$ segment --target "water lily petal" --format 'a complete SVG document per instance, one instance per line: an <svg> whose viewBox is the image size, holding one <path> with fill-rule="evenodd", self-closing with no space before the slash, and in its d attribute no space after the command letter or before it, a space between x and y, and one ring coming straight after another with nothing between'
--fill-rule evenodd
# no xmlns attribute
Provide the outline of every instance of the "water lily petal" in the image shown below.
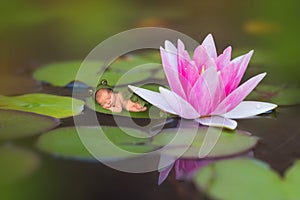
<svg viewBox="0 0 300 200"><path fill-rule="evenodd" d="M214 59L218 58L217 57L217 54L215 45L212 34L209 34L209 36L208 34L202 43L202 46L204 46L209 56L213 58Z"/></svg>
<svg viewBox="0 0 300 200"><path fill-rule="evenodd" d="M164 98L160 93L151 91L146 89L140 88L130 85L127 86L131 89L131 90L142 98L146 100L148 102L164 111L165 111L172 114L177 114L169 105Z"/></svg>
<svg viewBox="0 0 300 200"><path fill-rule="evenodd" d="M209 117L205 117L196 119L194 120L196 121L203 125L217 127L222 127L227 128L233 130L237 127L237 122L233 120L219 116L213 116Z"/></svg>
<svg viewBox="0 0 300 200"><path fill-rule="evenodd" d="M256 86L261 80L265 77L266 73L263 73L251 78L236 89L225 98L212 113L212 115L218 115L226 113L230 111L238 105Z"/></svg>
<svg viewBox="0 0 300 200"><path fill-rule="evenodd" d="M225 91L226 95L230 94L232 91L232 87L233 89L232 83L234 79L236 76L238 70L237 69L234 63L229 63L229 64L222 68L222 70L220 72L221 77L224 84Z"/></svg>
<svg viewBox="0 0 300 200"><path fill-rule="evenodd" d="M161 47L160 50L162 59L162 63L166 77L170 86L171 90L175 92L183 98L186 99L186 96L181 84L181 82L178 75L177 62L177 55L176 57L177 51L175 47L175 53L171 52L173 51L173 49L172 47L169 47L169 49L172 49L172 51L169 52ZM175 58L175 62L174 60Z"/></svg>
<svg viewBox="0 0 300 200"><path fill-rule="evenodd" d="M189 97L189 101L198 112L201 115L207 115L211 113L216 107L225 97L224 87L223 86L218 73L216 69L214 68L210 68L205 71L204 72L202 76L200 76L196 82L193 87L189 92L190 93Z"/></svg>
<svg viewBox="0 0 300 200"><path fill-rule="evenodd" d="M201 159L196 160L192 159L190 160L184 159L180 159L175 162L175 171L176 179L179 180L189 180L197 170L206 166L216 161L213 160L209 160Z"/></svg>
<svg viewBox="0 0 300 200"><path fill-rule="evenodd" d="M198 74L199 74L204 70L211 67L216 66L214 59L211 58L208 54L205 48L201 45L200 45L195 49L193 57L193 61L195 61L195 65L197 66L198 70Z"/></svg>
<svg viewBox="0 0 300 200"><path fill-rule="evenodd" d="M185 92L185 95L188 96L187 90L189 92L192 86L199 76L199 73L194 61L191 61L190 57L188 53L185 49L185 47L182 41L180 40L178 40L177 58L178 68L178 76L181 83L182 87Z"/></svg>
<svg viewBox="0 0 300 200"><path fill-rule="evenodd" d="M242 78L246 70L250 60L252 56L254 51L252 49L251 51L243 56L240 62L235 66L237 69L236 75L231 83L231 91L228 92L230 92L232 91L239 85Z"/></svg>
<svg viewBox="0 0 300 200"><path fill-rule="evenodd" d="M221 55L218 56L215 62L218 70L222 70L224 67L229 65L230 63L232 48L231 46L230 46L226 48Z"/></svg>
<svg viewBox="0 0 300 200"><path fill-rule="evenodd" d="M187 85L189 84L187 80L186 81L182 76L180 81L179 77L176 71L170 68L171 67L164 66L164 70L170 87L172 91L173 91L183 98L183 99L187 99L186 95L183 89L182 85L181 81L182 81L185 85ZM187 82L183 82L184 80Z"/></svg>
<svg viewBox="0 0 300 200"><path fill-rule="evenodd" d="M184 98L185 97L188 97L190 93L190 91L195 83L199 77L200 76L198 72L198 70L194 63L195 62L189 62L191 63L187 63L185 69L182 69L186 72L179 72L178 76L183 90L185 94ZM178 94L177 92L173 90L175 92ZM187 100L186 98L183 99Z"/></svg>
<svg viewBox="0 0 300 200"><path fill-rule="evenodd" d="M174 163L172 163L172 164L159 173L159 176L158 185L160 185L165 181L168 176L174 165Z"/></svg>
<svg viewBox="0 0 300 200"><path fill-rule="evenodd" d="M241 79L245 72L251 57L253 53L253 51L250 51L249 53L238 57L233 60L226 65L225 64L221 70L221 75L223 82L225 86L226 95L230 94L239 84L241 80ZM222 65L222 63L217 63L220 65Z"/></svg>
<svg viewBox="0 0 300 200"><path fill-rule="evenodd" d="M166 57L165 61L167 60L169 64L173 67L174 67L175 70L177 70L177 50L176 48L170 41L166 40L165 43L165 57ZM162 50L162 47L161 48Z"/></svg>
<svg viewBox="0 0 300 200"><path fill-rule="evenodd" d="M253 116L264 113L268 111L272 110L278 106L275 104L263 102L253 101L242 101L241 103L232 110L229 112L222 115L223 117L234 119L245 118Z"/></svg>
<svg viewBox="0 0 300 200"><path fill-rule="evenodd" d="M175 93L171 91L161 87L159 87L159 90L164 99L167 101L170 106L177 114L178 115L186 119L194 119L200 117L200 114L194 109L192 105Z"/></svg>
<svg viewBox="0 0 300 200"><path fill-rule="evenodd" d="M187 66L187 65L190 61L190 57L188 53L185 49L185 47L182 41L180 40L178 40L177 47L178 45L177 50L177 57L178 69L179 73L181 71L183 67Z"/></svg>

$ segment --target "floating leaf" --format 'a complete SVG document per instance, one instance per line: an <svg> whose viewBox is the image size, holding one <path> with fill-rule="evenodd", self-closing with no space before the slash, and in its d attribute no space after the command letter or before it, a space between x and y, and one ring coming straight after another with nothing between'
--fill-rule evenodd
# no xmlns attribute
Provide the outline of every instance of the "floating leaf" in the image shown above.
<svg viewBox="0 0 300 200"><path fill-rule="evenodd" d="M8 184L13 182L28 175L34 171L39 165L39 158L32 152L19 148L11 146L0 146L0 164L1 162L0 169L0 185L4 184Z"/></svg>
<svg viewBox="0 0 300 200"><path fill-rule="evenodd" d="M157 52L150 52L146 53L142 53L137 55L129 55L118 59L109 66L109 69L115 71L122 72L126 72L135 68L142 65L147 67L143 68L138 69L141 71L148 72L152 71L161 67L161 61L160 54Z"/></svg>
<svg viewBox="0 0 300 200"><path fill-rule="evenodd" d="M125 151L136 153L140 153L145 152L152 151L158 147L151 145L140 145L138 144L148 140L148 135L144 132L134 129L126 128L122 129L122 130L116 127L108 127L102 126L101 129L98 127L77 127L68 127L56 129L49 132L40 136L37 142L37 147L41 150L45 152L60 156L81 159L94 159L93 157L86 148L83 144L83 142L93 149L90 149L93 153L97 153L93 155L103 159L115 159L126 158L132 156ZM116 151L116 148L122 150L120 151ZM126 134L128 133L132 135L132 136Z"/></svg>
<svg viewBox="0 0 300 200"><path fill-rule="evenodd" d="M247 99L252 100L268 101L279 105L288 105L299 104L300 102L300 89L296 88L281 87L277 86L265 85L259 85L248 97Z"/></svg>
<svg viewBox="0 0 300 200"><path fill-rule="evenodd" d="M8 97L8 96L0 96L0 108L3 109L17 110L29 112L60 118L68 117L74 115L80 114L83 109L84 103L83 101L69 97L58 96L54 95L38 93L34 93L32 94L27 94L19 96ZM73 103L73 108L72 106Z"/></svg>
<svg viewBox="0 0 300 200"><path fill-rule="evenodd" d="M145 132L137 129L129 128L121 128L123 129L116 127L102 126L101 128L103 132L110 141L117 144L131 144L142 143L148 141L150 136Z"/></svg>
<svg viewBox="0 0 300 200"><path fill-rule="evenodd" d="M80 139L75 127L71 127L73 128L61 128L55 129L49 132L42 135L38 138L37 145L38 148L43 151L49 153L56 155L67 157L84 158L93 158L90 154L86 149L80 140Z"/></svg>
<svg viewBox="0 0 300 200"><path fill-rule="evenodd" d="M180 158L199 158L200 150L204 150L204 145L211 145L211 149L205 158L215 158L235 155L243 153L248 151L252 148L257 144L257 138L238 130L234 131L231 131L224 129L202 127L198 129L195 137L189 147L185 142L190 138L195 136L195 130L190 128L181 128L180 132L184 132L184 134L177 134L180 130L178 128L164 129L160 132L162 133L155 135L152 142L153 145L164 146L169 145L169 147L163 152L168 155L176 157L180 156L183 152L185 152ZM176 137L177 142L170 144L170 142ZM186 147L188 147L188 151L184 151Z"/></svg>
<svg viewBox="0 0 300 200"><path fill-rule="evenodd" d="M125 116L133 118L147 118L156 119L169 117L171 115L166 114L166 113L161 111L161 110L154 106L146 106L148 107L146 111L140 112L129 112L123 109L123 111L119 113L114 112L114 113L109 110L105 109L100 105L96 102L94 98L91 97L87 99L86 104L88 107L98 112L108 114L116 115L121 116Z"/></svg>
<svg viewBox="0 0 300 200"><path fill-rule="evenodd" d="M16 111L10 110L1 110L0 108L0 125L1 129L0 136L0 140L2 140L22 138L38 134L49 130L55 127L59 124L59 120L56 119L51 117L36 114L27 112Z"/></svg>
<svg viewBox="0 0 300 200"><path fill-rule="evenodd" d="M288 199L284 197L283 185L280 177L271 170L269 166L262 162L254 159L236 158L238 159L232 159L220 161L207 166L199 170L195 175L194 180L199 189L205 192L215 199L230 200L236 200L271 199L269 200L278 199Z"/></svg>
<svg viewBox="0 0 300 200"><path fill-rule="evenodd" d="M138 82L141 82L151 77L152 73L147 70L145 71L140 68L138 69L133 69L133 70L126 73L122 73L109 70L104 72L102 75L103 76L99 76L99 80L105 79L107 80L109 85L114 86L126 85Z"/></svg>
<svg viewBox="0 0 300 200"><path fill-rule="evenodd" d="M154 72L154 74L153 78L161 80L166 80L165 72L164 71L162 67L158 69Z"/></svg>
<svg viewBox="0 0 300 200"><path fill-rule="evenodd" d="M76 80L76 77L79 70L81 66L82 62L78 61L68 61L70 62L65 62L50 64L37 69L32 76L37 80L49 83L55 86L59 86L61 87L65 86L71 82L76 81L80 81L90 86L94 84L93 80L98 80L98 75L103 69L102 63L96 62L85 62L84 65L84 70L85 72L80 74L81 79L80 80Z"/></svg>
<svg viewBox="0 0 300 200"><path fill-rule="evenodd" d="M121 73L125 73L129 71L130 69L130 73L135 73L146 74L144 73L151 75L151 78L160 79L164 79L166 78L161 62L160 52L147 52L149 53L144 53L136 55L127 56L119 59L114 62L109 66L109 70L115 71Z"/></svg>
<svg viewBox="0 0 300 200"><path fill-rule="evenodd" d="M49 83L55 86L63 87L74 81L79 81L89 86L94 87L98 80L105 79L113 86L117 85L127 85L131 83L140 82L145 80L151 77L154 70L161 66L155 62L153 56L145 54L140 56L134 56L126 58L121 58L111 64L108 69L103 73L105 67L103 63L94 61L95 62L87 62L73 61L50 64L37 69L32 76L37 80ZM83 65L83 68L79 68ZM84 70L84 72L79 70ZM76 74L80 73L80 75Z"/></svg>
<svg viewBox="0 0 300 200"><path fill-rule="evenodd" d="M110 114L121 116L125 116L133 118L145 118L158 119L162 118L171 117L171 115L164 112L157 108L157 107L149 105L145 105L148 107L146 111L142 112L129 112L123 109L123 111L119 113L114 112L114 113L109 110L105 109L97 103L93 97L91 97L87 99L86 104L91 109L101 113ZM159 90L158 88L162 85L152 84L147 84L140 86L140 87L154 91L158 92ZM123 91L128 92L128 90L127 86L125 87L121 87L117 88L115 92L121 92Z"/></svg>
<svg viewBox="0 0 300 200"><path fill-rule="evenodd" d="M293 164L293 165L285 174L284 183L285 181L285 190L288 197L285 199L289 199L293 200L296 199L300 199L300 193L299 189L300 181L300 159Z"/></svg>

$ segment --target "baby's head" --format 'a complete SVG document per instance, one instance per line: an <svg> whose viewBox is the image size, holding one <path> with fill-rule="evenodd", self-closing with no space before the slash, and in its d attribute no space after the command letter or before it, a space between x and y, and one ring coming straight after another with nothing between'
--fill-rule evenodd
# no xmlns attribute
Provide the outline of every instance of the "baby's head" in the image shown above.
<svg viewBox="0 0 300 200"><path fill-rule="evenodd" d="M95 96L95 98L98 104L99 104L104 108L109 108L113 106L115 101L115 96L111 89L102 88L102 89L97 90Z"/></svg>
<svg viewBox="0 0 300 200"><path fill-rule="evenodd" d="M101 80L99 85L98 85L94 94L94 97L97 103L101 105L104 108L108 108L112 107L115 103L115 96L112 90L112 87L108 85L107 81L104 79L102 80Z"/></svg>

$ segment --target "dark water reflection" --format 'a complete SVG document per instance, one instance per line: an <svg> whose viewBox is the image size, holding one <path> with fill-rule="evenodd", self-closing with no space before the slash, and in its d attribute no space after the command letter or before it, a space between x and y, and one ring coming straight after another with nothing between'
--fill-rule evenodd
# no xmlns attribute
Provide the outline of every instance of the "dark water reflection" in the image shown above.
<svg viewBox="0 0 300 200"><path fill-rule="evenodd" d="M270 164L272 168L273 168L282 174L286 168L290 166L294 160L300 158L300 130L298 124L300 120L299 114L300 110L300 105L296 106L282 106L277 109L277 117L274 119L266 119L240 120L239 124L239 128L245 130L249 131L260 138L260 143L255 149L255 157L264 161Z"/></svg>
<svg viewBox="0 0 300 200"><path fill-rule="evenodd" d="M116 171L98 163L79 162L64 160L59 160L47 156L43 156L43 163L41 168L29 179L24 180L15 185L1 194L1 196L5 195L3 199L150 199L188 199L198 194L189 183L179 183L174 180L167 182L162 186L157 186L157 173L134 174L130 174ZM191 190L194 193L190 194Z"/></svg>

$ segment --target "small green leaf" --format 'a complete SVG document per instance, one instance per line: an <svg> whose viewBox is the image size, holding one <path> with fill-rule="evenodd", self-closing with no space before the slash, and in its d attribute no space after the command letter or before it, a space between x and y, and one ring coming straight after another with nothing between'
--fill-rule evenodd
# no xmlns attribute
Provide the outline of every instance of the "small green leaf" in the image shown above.
<svg viewBox="0 0 300 200"><path fill-rule="evenodd" d="M56 155L76 159L94 159L94 155L98 158L111 160L131 157L134 155L130 154L149 152L158 148L153 145L141 145L141 143L148 141L148 135L144 132L134 129L126 128L120 129L116 127L109 127L103 126L101 127L82 127L68 127L56 129L40 136L37 142L37 147L42 151ZM94 152L93 157L88 151ZM89 148L89 151L85 148Z"/></svg>
<svg viewBox="0 0 300 200"><path fill-rule="evenodd" d="M36 169L38 168L39 164L39 159L36 154L27 150L19 148L12 146L2 146L4 145L0 146L0 164L1 162L0 169L0 185L9 184L24 177L29 175L31 173Z"/></svg>
<svg viewBox="0 0 300 200"><path fill-rule="evenodd" d="M21 138L22 138L34 135L47 131L55 127L59 124L59 120L56 119L51 117L36 114L27 112L16 111L12 110L1 110L0 108L0 126L1 130L0 135L0 140L16 139Z"/></svg>
<svg viewBox="0 0 300 200"><path fill-rule="evenodd" d="M84 103L83 101L69 97L59 96L47 94L37 93L27 94L19 96L8 97L8 96L0 96L0 108L3 109L17 110L29 112L60 118L68 117L74 115L80 114L83 109Z"/></svg>
<svg viewBox="0 0 300 200"><path fill-rule="evenodd" d="M266 164L261 161L243 158L238 158L236 159L222 160L209 165L199 170L194 177L194 181L197 187L202 191L206 193L214 199L231 200L246 200L261 199L272 200L276 199L281 200L286 199L283 190L283 184L279 175L273 172Z"/></svg>
<svg viewBox="0 0 300 200"><path fill-rule="evenodd" d="M184 153L180 158L199 158L200 150L205 152L207 148L209 151L205 158L214 158L230 156L240 154L248 151L254 147L257 143L257 138L249 135L237 130L235 131L231 131L224 129L200 127L196 133L194 129L188 128L181 128L181 131L177 128L163 129L160 134L157 134L153 139L151 144L159 146L164 146L168 145L169 147L164 150L163 152L168 155L177 157ZM186 141L189 141L190 138L192 142L189 146L186 145ZM172 141L175 137L177 142ZM178 134L179 131L185 134ZM187 148L187 152L183 150ZM172 142L174 142L170 145L171 140Z"/></svg>

